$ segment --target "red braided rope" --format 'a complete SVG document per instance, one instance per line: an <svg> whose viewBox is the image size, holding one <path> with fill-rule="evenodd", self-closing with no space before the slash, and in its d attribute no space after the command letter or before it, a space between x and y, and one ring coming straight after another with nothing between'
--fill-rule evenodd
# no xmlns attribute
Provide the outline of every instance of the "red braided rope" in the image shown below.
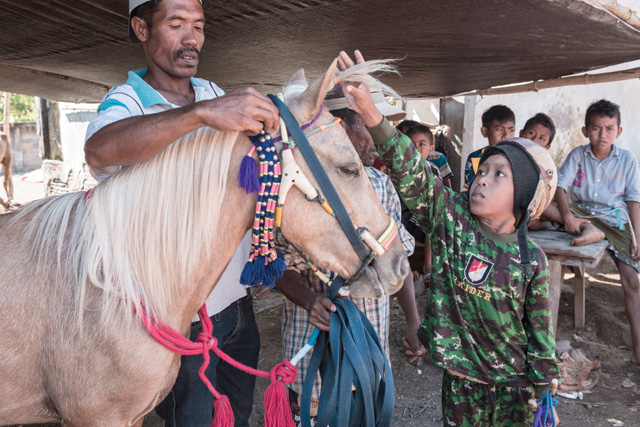
<svg viewBox="0 0 640 427"><path fill-rule="evenodd" d="M212 336L213 326L206 309L206 304L198 311L203 331L199 334L197 342L193 342L178 333L155 317L152 322L146 314L144 309L139 311L138 314L143 324L152 337L167 349L182 355L193 355L202 354L204 359L199 371L199 376L216 399L220 399L222 395L217 392L205 374L210 361L209 349L213 351L217 356L237 369L253 375L271 379L272 383L279 381L286 383L292 383L297 378L297 368L287 359L274 367L271 372L267 372L252 368L236 361L218 348L218 340Z"/></svg>

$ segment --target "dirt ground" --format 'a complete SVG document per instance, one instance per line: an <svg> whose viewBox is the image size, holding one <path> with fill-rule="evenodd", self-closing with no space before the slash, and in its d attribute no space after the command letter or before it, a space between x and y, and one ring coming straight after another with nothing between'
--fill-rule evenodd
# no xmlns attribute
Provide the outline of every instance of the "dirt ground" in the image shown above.
<svg viewBox="0 0 640 427"><path fill-rule="evenodd" d="M570 273L566 275L561 299L557 340L569 340L573 348L581 349L589 359L600 361L600 367L593 373L598 379L597 384L589 394L585 393L583 400L573 400L561 397L558 412L562 425L572 427L616 425L606 420L613 419L623 422L625 426L640 426L640 367L629 363L630 331L624 307L624 299L616 267L606 256L597 269L587 270L586 307L586 329L577 331L573 326L573 304L574 296ZM427 363L416 366L407 363L403 351L404 318L396 300L392 299L390 340L391 350L391 361L395 385L395 411L393 425L416 426L442 426L440 403L441 370ZM267 301L256 302L257 319L261 335L262 349L258 368L269 370L282 359L280 331L281 314L280 297L274 293ZM23 204L43 196L42 184L21 180L23 174L15 174L14 181L16 202ZM269 380L258 378L253 415L250 421L251 426L263 426L262 397ZM164 424L152 413L145 418L144 427L159 427ZM421 296L417 301L422 307L426 300ZM58 425L52 424L38 427L54 427Z"/></svg>

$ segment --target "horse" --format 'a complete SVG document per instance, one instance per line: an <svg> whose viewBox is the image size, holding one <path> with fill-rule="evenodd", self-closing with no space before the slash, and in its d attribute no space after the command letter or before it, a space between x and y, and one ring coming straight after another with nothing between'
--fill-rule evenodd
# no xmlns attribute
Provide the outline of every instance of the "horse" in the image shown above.
<svg viewBox="0 0 640 427"><path fill-rule="evenodd" d="M8 136L4 132L0 132L0 163L2 164L4 171L4 178L3 185L8 198L6 202L0 197L0 203L5 209L9 209L12 203L13 197L13 183L11 173L12 154L10 142Z"/></svg>
<svg viewBox="0 0 640 427"><path fill-rule="evenodd" d="M0 404L0 425L60 422L69 427L132 426L154 408L170 390L179 370L180 356L164 348L149 335L136 313L143 309L186 337L193 317L213 289L246 231L252 226L256 199L239 188L236 181L241 161L252 145L244 133L222 133L203 127L179 139L153 158L123 169L87 193L72 193L34 201L15 213L0 216L0 230L4 242L0 250ZM335 119L321 107L326 93L335 85L336 60L322 77L309 85L300 71L284 90L285 102L300 124L319 116L309 130L320 129L308 138L355 224L365 226L375 237L383 234L390 221L377 199L356 152L341 126L322 127ZM360 261L336 221L317 203L309 203L300 191L291 190L283 210L281 233L317 265L349 278L358 270ZM408 263L398 238L350 285L353 295L376 297L397 292L409 270ZM380 64L373 62L342 72L341 80L357 79L362 73L380 71ZM297 149L294 155L303 173L318 187Z"/></svg>

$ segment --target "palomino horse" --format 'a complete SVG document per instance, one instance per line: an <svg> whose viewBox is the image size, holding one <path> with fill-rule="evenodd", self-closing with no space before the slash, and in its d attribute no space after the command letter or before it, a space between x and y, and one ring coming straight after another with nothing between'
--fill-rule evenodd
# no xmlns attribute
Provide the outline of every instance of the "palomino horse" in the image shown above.
<svg viewBox="0 0 640 427"><path fill-rule="evenodd" d="M60 421L66 426L130 426L154 408L173 386L181 358L158 344L144 328L133 310L147 310L175 330L187 334L192 318L212 290L252 221L256 199L238 188L236 179L241 161L251 144L242 133L220 133L205 127L181 138L154 158L118 172L90 194L76 193L47 198L27 205L19 212L0 217L0 231L3 237L0 256L0 412L0 425ZM309 139L354 222L379 237L390 222L373 191L355 150L339 125L316 132ZM283 212L282 233L316 264L350 278L361 262L334 218L317 203L310 203L295 189L290 192ZM397 238L351 287L360 296L396 292L408 271L408 262ZM307 123L319 113L326 92L332 88L336 66L335 60L325 76L309 86L297 80L293 90L285 91L286 102L300 123ZM347 80L356 73L376 71L375 63L369 68L358 66L340 77ZM325 110L310 130L334 121ZM298 152L294 154L304 174L313 178Z"/></svg>
<svg viewBox="0 0 640 427"><path fill-rule="evenodd" d="M10 208L13 197L13 183L11 173L11 165L12 155L10 142L6 134L0 131L0 163L2 164L4 171L4 180L3 184L7 195L8 200L5 202L0 196L0 204L7 209Z"/></svg>

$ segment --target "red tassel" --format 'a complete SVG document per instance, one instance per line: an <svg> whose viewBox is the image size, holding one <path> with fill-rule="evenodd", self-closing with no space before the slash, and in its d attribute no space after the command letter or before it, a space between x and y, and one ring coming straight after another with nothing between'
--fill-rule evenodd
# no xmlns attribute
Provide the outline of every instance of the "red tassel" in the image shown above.
<svg viewBox="0 0 640 427"><path fill-rule="evenodd" d="M224 395L219 396L221 397L215 399L214 406L214 416L210 427L233 427L235 422L233 413L228 397Z"/></svg>
<svg viewBox="0 0 640 427"><path fill-rule="evenodd" d="M295 424L293 420L287 390L283 383L279 381L272 381L272 382L265 392L264 400L265 416L265 427L295 427Z"/></svg>

